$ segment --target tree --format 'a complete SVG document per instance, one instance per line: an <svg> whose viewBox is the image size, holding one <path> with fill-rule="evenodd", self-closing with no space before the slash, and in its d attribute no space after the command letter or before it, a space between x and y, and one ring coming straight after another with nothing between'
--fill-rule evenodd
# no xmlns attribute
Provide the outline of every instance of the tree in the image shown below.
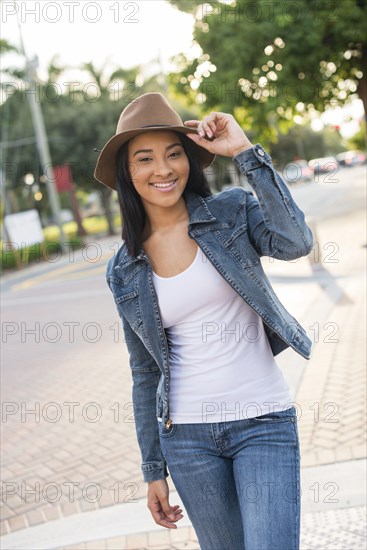
<svg viewBox="0 0 367 550"><path fill-rule="evenodd" d="M330 107L344 104L349 98L360 97L367 113L367 72L365 68L367 54L366 27L366 0L347 0L339 2L330 2L326 0L298 0L294 2L269 2L265 0L222 0L203 4L200 0L169 0L177 8L194 13L195 19L194 40L203 52L192 60L182 55L177 59L179 71L171 76L171 82L194 101L200 101L207 110L217 109L233 112L247 130L253 129L267 143L275 140L279 130L284 132L294 124L293 116L302 117L306 120Z"/></svg>
<svg viewBox="0 0 367 550"><path fill-rule="evenodd" d="M361 125L359 131L348 140L348 145L350 149L364 150L365 149L366 121L364 120Z"/></svg>
<svg viewBox="0 0 367 550"><path fill-rule="evenodd" d="M111 191L93 178L95 164L98 156L94 149L100 149L116 131L116 123L123 108L135 98L146 91L161 91L155 75L144 81L140 73L140 68L107 70L105 64L103 70L99 70L91 62L83 65L83 69L88 72L90 79L87 84L83 83L78 89L69 87L64 90L57 84L56 79L66 67L60 67L53 57L48 68L48 73L44 82L37 82L35 90L42 107L52 160L55 165L69 164L72 168L73 178L78 190L97 191L101 194L109 226L109 234L114 234L110 204ZM3 137L2 141L9 142L12 146L5 149L7 153L5 169L8 185L21 199L24 188L23 177L29 172L33 173L37 182L42 181L43 169L38 157L31 117L28 106L25 87L15 85L8 91L6 101L0 105L0 131ZM9 84L17 84L15 75L9 71ZM48 208L41 200L39 207Z"/></svg>
<svg viewBox="0 0 367 550"><path fill-rule="evenodd" d="M81 69L85 71L92 80L98 90L96 96L98 99L99 106L94 106L95 111L86 115L89 124L97 114L97 118L100 122L96 124L95 128L105 128L110 130L113 123L109 126L103 123L107 114L111 114L114 122L118 116L121 109L121 103L117 112L116 107L116 99L118 100L124 96L136 93L138 87L136 83L139 73L139 67L134 67L130 69L125 69L119 68L112 72L107 72L105 64L101 70L97 68L92 61L82 64ZM108 226L108 232L111 236L115 234L111 204L111 200L112 190L104 186L99 186L98 190L101 194L103 206L105 210ZM98 143L102 143L110 137L111 133L102 139ZM93 137L95 140L99 131L92 132ZM91 104L83 107L90 111Z"/></svg>
<svg viewBox="0 0 367 550"><path fill-rule="evenodd" d="M16 52L18 51L16 47L15 46L10 44L6 39L0 39L0 55L3 55L4 53L11 52Z"/></svg>

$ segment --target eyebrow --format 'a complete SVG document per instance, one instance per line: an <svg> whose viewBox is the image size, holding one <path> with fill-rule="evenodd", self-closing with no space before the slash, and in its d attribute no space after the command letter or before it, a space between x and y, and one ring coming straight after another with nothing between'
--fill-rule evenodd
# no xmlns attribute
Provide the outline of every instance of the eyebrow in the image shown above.
<svg viewBox="0 0 367 550"><path fill-rule="evenodd" d="M140 149L142 150L137 150L133 155L133 157L140 153L150 153L154 151L151 149ZM174 143L166 147L166 150L168 150L176 146L181 146L182 148L182 144L178 142L176 143Z"/></svg>

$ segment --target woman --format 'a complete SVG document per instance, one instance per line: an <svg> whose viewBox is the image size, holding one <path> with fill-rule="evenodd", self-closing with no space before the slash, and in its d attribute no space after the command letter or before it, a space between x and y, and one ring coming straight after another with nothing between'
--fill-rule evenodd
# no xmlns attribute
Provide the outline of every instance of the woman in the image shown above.
<svg viewBox="0 0 367 550"><path fill-rule="evenodd" d="M288 260L307 255L312 249L312 234L280 175L273 168L271 158L259 144L253 145L231 115L214 111L202 120L182 121L160 93L147 93L136 99L121 114L116 133L103 148L96 165L95 178L117 191L123 219L123 245L108 264L106 276L121 318L130 358L135 425L142 458L142 471L148 486L148 506L156 523L172 529L183 516L178 505L170 506L167 476L171 475L203 549L238 550L297 549L299 545L300 507L300 465L297 419L288 386L273 357L289 346L305 358L309 358L311 343L304 330L279 301L261 267L260 255ZM258 196L237 187L212 195L201 170L211 164L216 154L232 158Z"/></svg>

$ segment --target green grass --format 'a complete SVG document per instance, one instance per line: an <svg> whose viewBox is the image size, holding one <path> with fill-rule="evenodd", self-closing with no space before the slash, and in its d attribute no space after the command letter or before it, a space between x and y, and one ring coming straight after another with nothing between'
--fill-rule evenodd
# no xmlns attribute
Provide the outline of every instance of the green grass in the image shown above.
<svg viewBox="0 0 367 550"><path fill-rule="evenodd" d="M83 226L86 231L88 235L94 235L108 232L108 227L107 220L105 216L96 216L92 217L83 219ZM51 241L54 240L59 240L59 229L57 225L53 225L42 229L46 239ZM63 224L63 229L66 237L73 236L77 236L77 225L75 221L73 221ZM114 217L114 224L117 229L120 224L120 216L118 215Z"/></svg>
<svg viewBox="0 0 367 550"><path fill-rule="evenodd" d="M51 225L42 229L46 240L42 243L36 243L33 245L25 247L18 251L13 249L9 250L6 242L0 241L1 249L1 255L0 260L2 269L9 269L17 267L17 260L22 264L27 264L31 262L38 262L52 254L56 254L61 251L60 240L60 231L57 225ZM85 218L82 223L88 235L98 235L107 233L108 229L107 219L103 216L94 216L96 217ZM71 248L78 248L83 245L82 239L77 235L77 225L75 221L63 223L63 229L66 240ZM118 231L120 226L120 215L114 216L114 226Z"/></svg>

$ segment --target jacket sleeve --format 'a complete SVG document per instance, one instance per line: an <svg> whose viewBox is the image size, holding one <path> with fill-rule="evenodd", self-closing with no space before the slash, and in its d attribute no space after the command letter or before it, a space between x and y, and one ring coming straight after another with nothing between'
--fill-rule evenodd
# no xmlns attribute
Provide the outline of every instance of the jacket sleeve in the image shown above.
<svg viewBox="0 0 367 550"><path fill-rule="evenodd" d="M292 260L309 254L313 246L313 235L306 223L304 214L296 204L285 182L279 173L274 169L271 158L259 143L254 146L236 155L233 160L256 193L257 199L252 193L248 193L247 208L248 231L255 248L260 255L270 256L283 260Z"/></svg>
<svg viewBox="0 0 367 550"><path fill-rule="evenodd" d="M156 394L161 372L157 364L154 360L130 325L117 305L118 312L122 322L125 342L128 350L132 379L132 398L136 433L142 459L141 468L145 483L165 478L169 475L166 462L161 451L156 413Z"/></svg>

